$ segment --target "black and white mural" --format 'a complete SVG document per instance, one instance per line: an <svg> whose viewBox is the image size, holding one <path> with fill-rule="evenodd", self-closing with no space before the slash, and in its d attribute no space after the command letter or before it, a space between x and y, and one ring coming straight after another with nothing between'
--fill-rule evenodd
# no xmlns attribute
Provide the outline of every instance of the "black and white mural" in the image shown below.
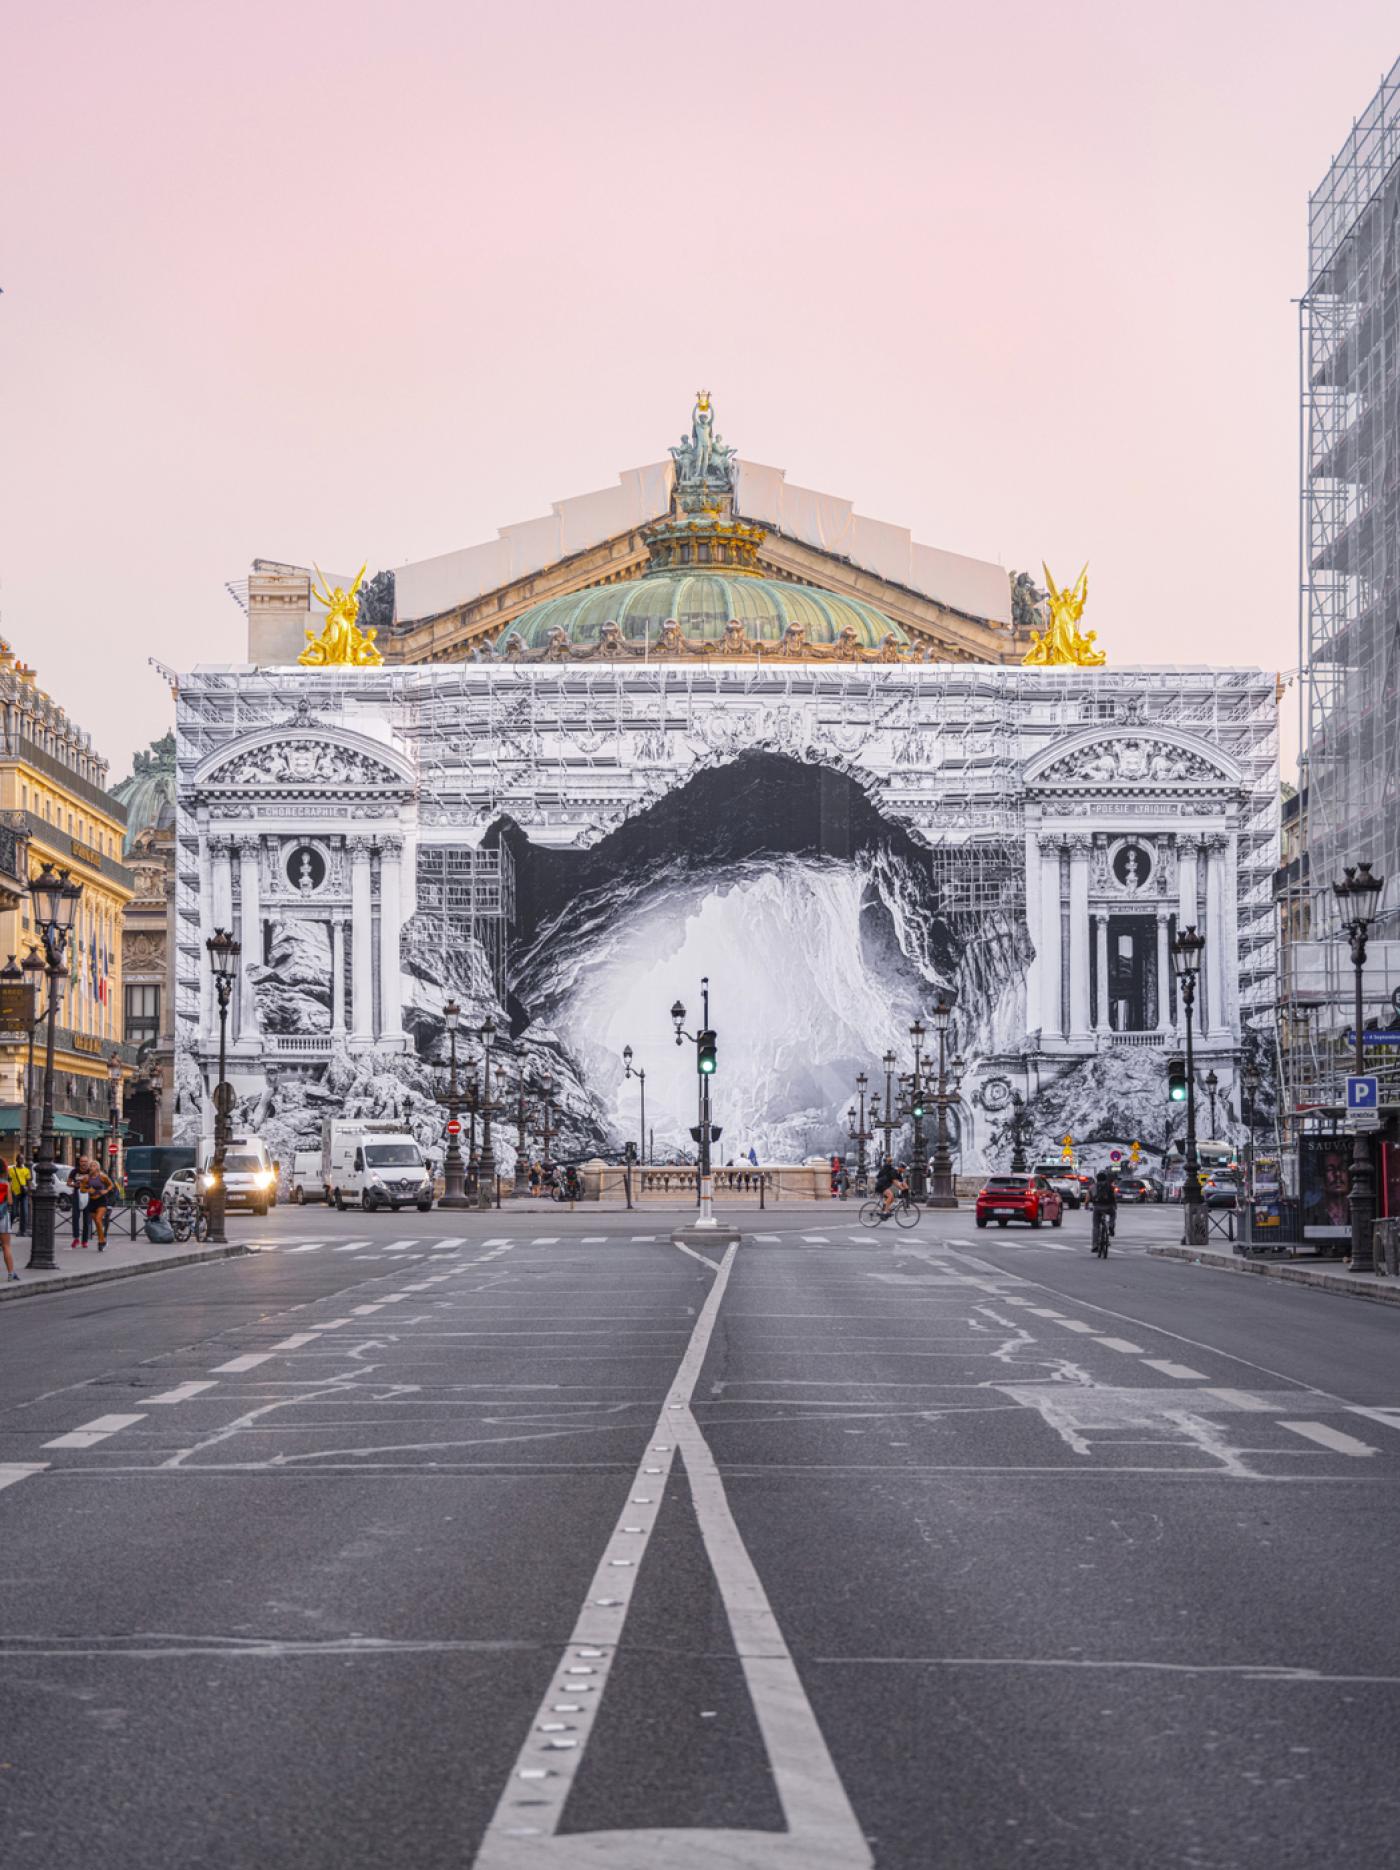
<svg viewBox="0 0 1400 1870"><path fill-rule="evenodd" d="M639 1131L638 1081L624 1077L623 1046L647 1073L647 1117L658 1157L690 1150L696 1083L690 1050L674 1046L668 1010L677 996L696 1012L700 976L708 976L721 1053L715 1094L725 1156L790 1162L844 1148L857 1072L878 1084L885 1051L909 1069L909 1026L942 995L955 1006L950 1048L966 1061L956 1127L964 1167L1004 1165L1017 1097L1027 1100L1035 1140L1057 1143L1071 1121L1081 1143L1170 1143L1161 1066L1181 1027L1167 951L1176 928L1192 921L1207 937L1199 1059L1222 1079L1229 1114L1241 1031L1273 965L1269 899L1277 794L1272 678L1251 672L991 668L506 667L491 663L385 669L198 670L180 683L178 1123L188 1138L207 1130L219 1026L202 943L214 926L233 927L243 946L227 1041L241 1119L265 1132L285 1160L332 1113L397 1116L440 1150L445 1002L462 1005L460 1055L488 1016L498 1029L498 1152L510 1162L517 1087L550 1079L567 1154L614 1153Z"/></svg>

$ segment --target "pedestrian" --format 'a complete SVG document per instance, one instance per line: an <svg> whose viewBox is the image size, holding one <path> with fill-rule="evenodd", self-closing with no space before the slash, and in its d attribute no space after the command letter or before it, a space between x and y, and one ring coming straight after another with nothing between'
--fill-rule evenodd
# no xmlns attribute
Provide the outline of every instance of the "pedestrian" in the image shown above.
<svg viewBox="0 0 1400 1870"><path fill-rule="evenodd" d="M90 1162L88 1178L88 1201L87 1218L95 1228L99 1252L105 1251L107 1238L107 1221L111 1197L116 1185L96 1159Z"/></svg>
<svg viewBox="0 0 1400 1870"><path fill-rule="evenodd" d="M32 1180L32 1170L22 1152L11 1167L10 1179L16 1230L21 1236L30 1233L30 1187Z"/></svg>
<svg viewBox="0 0 1400 1870"><path fill-rule="evenodd" d="M0 1156L0 1254L3 1258L7 1281L19 1281L19 1275L14 1267L11 1250L11 1210L12 1206L10 1170L4 1158Z"/></svg>
<svg viewBox="0 0 1400 1870"><path fill-rule="evenodd" d="M89 1164L87 1156L79 1155L68 1177L68 1185L71 1194L72 1248L77 1248L80 1244L85 1250L90 1243L91 1223L88 1212L89 1199L87 1185Z"/></svg>
<svg viewBox="0 0 1400 1870"><path fill-rule="evenodd" d="M831 1197L836 1198L839 1192L840 1184L841 1160L840 1155L833 1154L830 1164L829 1184Z"/></svg>

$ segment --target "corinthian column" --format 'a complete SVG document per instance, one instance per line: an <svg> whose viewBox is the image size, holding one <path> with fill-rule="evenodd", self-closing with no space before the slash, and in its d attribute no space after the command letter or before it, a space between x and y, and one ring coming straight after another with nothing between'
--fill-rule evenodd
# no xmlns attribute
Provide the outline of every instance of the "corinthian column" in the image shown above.
<svg viewBox="0 0 1400 1870"><path fill-rule="evenodd" d="M213 878L214 842L204 830L200 834L198 862L199 922L199 951L197 959L199 1000L199 1038L201 1046L210 1040L213 1023L213 995L212 972L204 943L212 936L215 924ZM173 936L168 936L169 952L173 955L176 950ZM163 1005L169 1004L169 994L164 996ZM171 1005L168 1015L173 1019L174 1009Z"/></svg>
<svg viewBox="0 0 1400 1870"><path fill-rule="evenodd" d="M1041 950L1040 985L1038 1024L1047 1037L1062 1038L1064 1031L1062 996L1061 923L1061 840L1053 834L1042 834L1039 839L1040 887L1040 924L1037 935Z"/></svg>
<svg viewBox="0 0 1400 1870"><path fill-rule="evenodd" d="M239 995L240 1039L256 1040L259 1030L254 986L248 971L262 964L263 950L259 887L260 838L250 837L239 840L241 904L240 937L241 946Z"/></svg>
<svg viewBox="0 0 1400 1870"><path fill-rule="evenodd" d="M1205 952L1204 992L1201 1003L1201 1034L1222 1034L1226 1026L1224 985L1226 964L1224 951L1223 882L1224 840L1214 836L1203 845L1206 861L1206 928L1207 944Z"/></svg>
<svg viewBox="0 0 1400 1870"><path fill-rule="evenodd" d="M400 962L402 837L387 836L380 839L380 966L381 1034L390 1045L397 1046L402 1036L402 1018Z"/></svg>
<svg viewBox="0 0 1400 1870"><path fill-rule="evenodd" d="M1164 1033L1170 1025L1171 967L1168 920L1165 909L1159 909L1156 920L1157 1007L1156 1030Z"/></svg>
<svg viewBox="0 0 1400 1870"><path fill-rule="evenodd" d="M1070 1041L1086 1043L1091 1039L1089 1001L1090 972L1089 963L1089 868L1091 844L1087 836L1077 834L1069 838L1070 855L1069 923L1070 933Z"/></svg>
<svg viewBox="0 0 1400 1870"><path fill-rule="evenodd" d="M331 920L332 975L331 1033L333 1037L343 1037L346 1029L345 959L344 942L344 918L338 911Z"/></svg>
<svg viewBox="0 0 1400 1870"><path fill-rule="evenodd" d="M352 991L353 1035L356 1040L369 1042L373 1040L372 909L369 839L362 837L352 837L347 841L351 856L352 940Z"/></svg>
<svg viewBox="0 0 1400 1870"><path fill-rule="evenodd" d="M1043 935L1041 924L1041 864L1037 833L1028 830L1025 835L1025 861L1026 921L1032 952L1026 975L1026 1027L1029 1035L1046 1024L1042 1010L1044 972Z"/></svg>
<svg viewBox="0 0 1400 1870"><path fill-rule="evenodd" d="M1112 1026L1109 983L1108 920L1106 912L1100 912L1096 918L1096 960L1098 992L1093 1021L1095 1030L1105 1032L1110 1030Z"/></svg>

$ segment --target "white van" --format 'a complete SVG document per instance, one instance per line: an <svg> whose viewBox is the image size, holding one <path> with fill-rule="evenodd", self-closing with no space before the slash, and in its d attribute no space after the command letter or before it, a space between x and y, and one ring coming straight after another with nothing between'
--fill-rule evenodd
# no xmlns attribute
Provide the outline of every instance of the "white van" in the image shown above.
<svg viewBox="0 0 1400 1870"><path fill-rule="evenodd" d="M289 1193L289 1199L295 1205L301 1205L307 1202L325 1200L326 1189L322 1173L322 1152L318 1149L294 1151Z"/></svg>
<svg viewBox="0 0 1400 1870"><path fill-rule="evenodd" d="M256 1215L263 1216L276 1204L279 1167L260 1137L243 1135L230 1138L224 1147L224 1195L226 1208L247 1207ZM207 1190L214 1154L214 1143L207 1138L200 1146L200 1185Z"/></svg>
<svg viewBox="0 0 1400 1870"><path fill-rule="evenodd" d="M396 1211L410 1202L426 1213L433 1204L433 1185L430 1170L415 1139L397 1123L327 1119L323 1126L322 1177L328 1199L342 1210L349 1200L367 1211L384 1206Z"/></svg>

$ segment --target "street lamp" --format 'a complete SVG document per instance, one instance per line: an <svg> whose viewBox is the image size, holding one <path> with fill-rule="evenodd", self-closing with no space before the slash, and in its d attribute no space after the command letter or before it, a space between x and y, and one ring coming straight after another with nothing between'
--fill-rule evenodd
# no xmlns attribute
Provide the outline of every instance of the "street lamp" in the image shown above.
<svg viewBox="0 0 1400 1870"><path fill-rule="evenodd" d="M1373 874L1370 862L1360 861L1354 866L1345 866L1343 879L1333 883L1349 942L1355 977L1355 1074L1364 1075L1363 971L1367 953L1367 938L1385 880ZM1357 1121L1354 1132L1350 1195L1351 1241L1351 1270L1362 1272L1374 1272L1372 1225L1376 1201L1370 1147L1366 1132Z"/></svg>
<svg viewBox="0 0 1400 1870"><path fill-rule="evenodd" d="M45 963L37 945L31 943L21 969L29 978L29 997L27 1009L28 1046L23 1145L23 1159L32 1171L31 1136L35 1084L34 1063L34 1045L36 1030L42 1016L39 1009L40 978L45 972Z"/></svg>
<svg viewBox="0 0 1400 1870"><path fill-rule="evenodd" d="M1193 924L1180 930L1172 942L1172 950L1184 1016L1186 1084L1187 1099L1184 1167L1185 1181L1183 1191L1184 1221L1183 1245L1200 1246L1206 1243L1207 1225L1199 1176L1196 1127L1193 1039L1193 1015L1195 987L1205 939Z"/></svg>
<svg viewBox="0 0 1400 1870"><path fill-rule="evenodd" d="M43 964L48 982L45 1058L40 1143L35 1163L33 1236L29 1268L37 1270L55 1271L54 1246L56 1191L53 1089L56 1018L61 980L67 977L65 954L82 888L64 872L56 871L46 859L41 871L29 884L34 922L43 952Z"/></svg>
<svg viewBox="0 0 1400 1870"><path fill-rule="evenodd" d="M443 1007L444 1024L449 1040L449 1082L446 1097L439 1095L438 1101L446 1107L449 1113L447 1148L444 1155L444 1194L439 1204L440 1208L459 1209L469 1206L464 1190L464 1166L460 1141L460 1110L462 1101L459 1093L457 1073L457 1034L461 1010L457 1002L449 999Z"/></svg>
<svg viewBox="0 0 1400 1870"><path fill-rule="evenodd" d="M120 1172L120 1135L121 1113L120 1105L123 1068L120 1054L113 1049L108 1062L109 1092L109 1120L108 1173L120 1187L124 1180Z"/></svg>
<svg viewBox="0 0 1400 1870"><path fill-rule="evenodd" d="M496 1193L496 1168L491 1126L491 1120L497 1108L492 1096L492 1050L497 1028L488 1014L479 1035L483 1049L481 1084L480 1111L482 1122L482 1137L478 1191L478 1205L481 1210L491 1210Z"/></svg>
<svg viewBox="0 0 1400 1870"><path fill-rule="evenodd" d="M954 1208L958 1206L953 1180L946 1109L956 1095L949 1092L946 1048L952 1008L941 996L930 1017L938 1037L939 1057L936 1099L938 1116L931 1188L926 1205L941 1208ZM916 1116L915 1141L917 1175L922 1130ZM916 1038L915 1088L918 1092L918 1038ZM912 1032L921 1035L922 1031L917 1022Z"/></svg>
<svg viewBox="0 0 1400 1870"><path fill-rule="evenodd" d="M699 1214L696 1225L707 1230L718 1226L713 1211L713 1187L710 1150L712 1138L711 1079L715 1064L714 1033L710 1026L709 985L707 976L702 978L702 1015L700 1029L694 1035L684 1032L685 1006L678 1000L672 1005L671 1014L677 1047L689 1038L695 1045L697 1062L699 1121L694 1133L698 1143Z"/></svg>
<svg viewBox="0 0 1400 1870"><path fill-rule="evenodd" d="M528 1194L528 1175L529 1169L526 1128L529 1114L526 1099L525 1065L522 1059L517 1089L515 1117L517 1132L517 1141L513 1191L514 1197L523 1198Z"/></svg>
<svg viewBox="0 0 1400 1870"><path fill-rule="evenodd" d="M892 1134L899 1124L893 1087L893 1073L897 1060L893 1050L887 1050L881 1061L885 1076L885 1088L883 1106L878 1091L872 1101L872 1118L871 1129L883 1135L882 1160L893 1163ZM882 1108L884 1113L883 1120L874 1113Z"/></svg>
<svg viewBox="0 0 1400 1870"><path fill-rule="evenodd" d="M1206 1075L1204 1082L1210 1099L1211 1121L1211 1136L1214 1140L1218 1135L1217 1102L1217 1095L1219 1083L1218 1075L1213 1068Z"/></svg>
<svg viewBox="0 0 1400 1870"><path fill-rule="evenodd" d="M1254 1130L1256 1101L1261 1082L1261 1072L1252 1062L1242 1067L1240 1078L1246 1128L1246 1168L1245 1241L1252 1244L1255 1234L1255 1153Z"/></svg>
<svg viewBox="0 0 1400 1870"><path fill-rule="evenodd" d="M1010 1168L1012 1173L1023 1174L1029 1172L1024 1148L1027 1119L1026 1100L1021 1093L1012 1089L1012 1115L1009 1126L1012 1144L1012 1156Z"/></svg>
<svg viewBox="0 0 1400 1870"><path fill-rule="evenodd" d="M224 1165L232 1106L232 1090L226 1081L226 1053L228 1012L242 945L228 930L217 928L206 942L216 991L219 1016L219 1055L218 1076L213 1098L215 1115L213 1160L205 1184L209 1222L209 1243L225 1242L226 1200L224 1178Z"/></svg>
<svg viewBox="0 0 1400 1870"><path fill-rule="evenodd" d="M868 1173L867 1144L871 1138L872 1129L867 1127L867 1094L869 1082L868 1075L862 1071L856 1077L859 1105L858 1113L854 1108L847 1114L856 1126L848 1131L857 1148L856 1178L858 1187L863 1191L866 1185Z"/></svg>
<svg viewBox="0 0 1400 1870"><path fill-rule="evenodd" d="M638 1160L645 1164L649 1159L645 1110L645 1087L646 1073L644 1068L633 1065L633 1050L629 1044L624 1047L622 1054L625 1066L625 1078L637 1077L639 1083L640 1101L640 1132ZM685 1014L682 1008L682 1019Z"/></svg>

